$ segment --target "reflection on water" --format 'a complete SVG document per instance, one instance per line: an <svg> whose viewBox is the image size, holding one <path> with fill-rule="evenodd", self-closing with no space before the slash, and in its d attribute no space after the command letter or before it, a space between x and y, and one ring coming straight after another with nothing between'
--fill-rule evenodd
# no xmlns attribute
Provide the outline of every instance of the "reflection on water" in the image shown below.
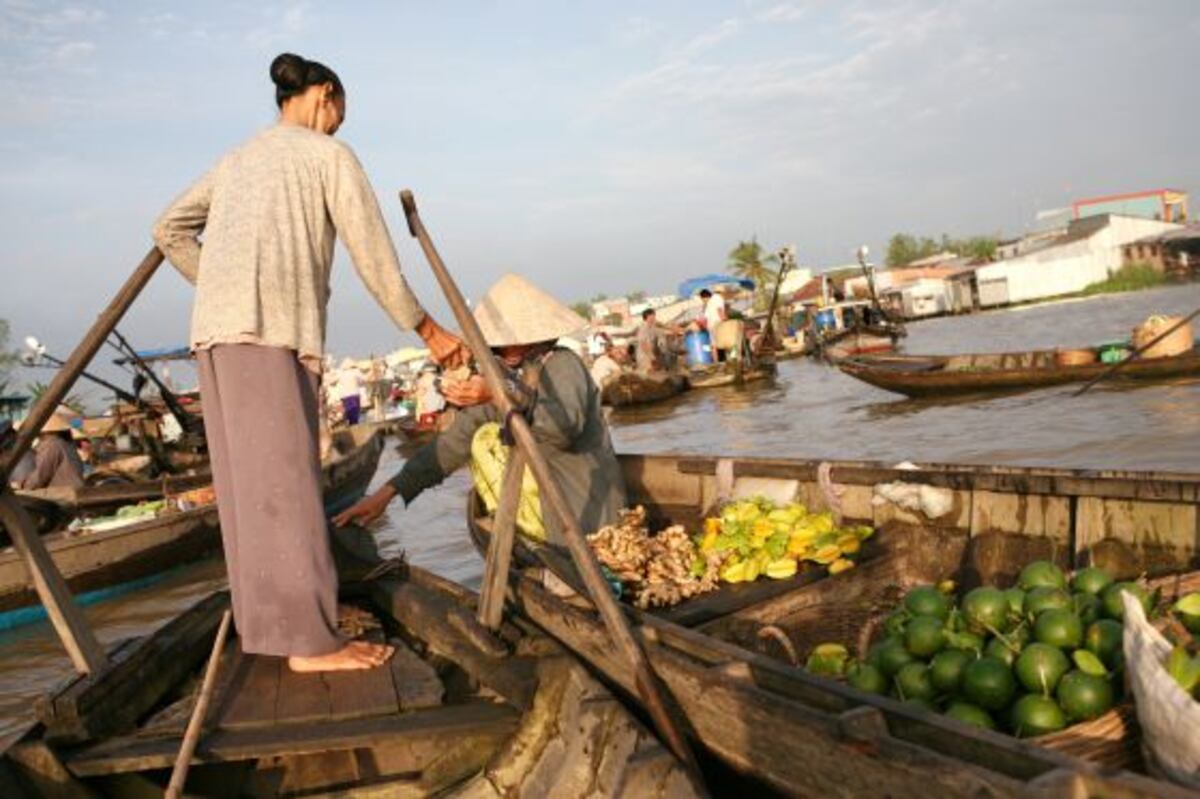
<svg viewBox="0 0 1200 799"><path fill-rule="evenodd" d="M828 366L805 360L781 362L777 378L747 386L689 392L660 405L617 411L612 418L618 451L701 453L779 457L1045 465L1090 468L1197 471L1200 440L1200 380L1184 380L1148 386L1103 385L1076 399L1074 385L1006 396L957 398L951 401L909 400L857 381ZM1152 313L1186 314L1200 305L1200 286L1188 286L962 317L944 318L911 325L905 348L910 353L979 352L1081 346L1128 338L1131 328ZM376 530L382 552L391 556L404 550L413 562L470 585L477 585L483 569L464 528L464 496L470 480L461 472L405 509L398 500ZM47 623L0 635L0 718L0 736L28 717L31 699L70 674L70 665ZM223 582L223 566L218 561L182 570L156 586L87 610L105 643L149 631ZM387 449L372 489L391 476L403 461L394 448Z"/></svg>

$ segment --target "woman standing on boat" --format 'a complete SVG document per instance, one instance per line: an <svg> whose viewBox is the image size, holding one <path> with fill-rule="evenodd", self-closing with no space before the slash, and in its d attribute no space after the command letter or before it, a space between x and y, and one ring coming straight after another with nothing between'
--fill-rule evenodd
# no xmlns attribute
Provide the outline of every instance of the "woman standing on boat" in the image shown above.
<svg viewBox="0 0 1200 799"><path fill-rule="evenodd" d="M368 290L401 329L418 331L438 361L457 362L465 351L459 340L439 327L423 310L405 280L374 193L352 150L332 137L345 119L346 95L338 76L328 67L292 54L281 54L270 66L280 121L226 155L167 209L154 228L154 239L167 258L196 288L190 343L196 354L205 423L236 622L244 652L288 657L292 670L315 671L369 668L385 662L392 652L385 646L343 640L337 633L337 577L327 537L318 449L318 392L325 334L326 308L335 239L340 236Z"/></svg>

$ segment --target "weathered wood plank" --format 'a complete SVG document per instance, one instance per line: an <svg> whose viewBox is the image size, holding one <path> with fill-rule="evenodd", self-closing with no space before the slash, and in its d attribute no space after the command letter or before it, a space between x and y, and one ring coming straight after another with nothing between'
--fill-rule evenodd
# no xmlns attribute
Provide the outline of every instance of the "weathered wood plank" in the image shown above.
<svg viewBox="0 0 1200 799"><path fill-rule="evenodd" d="M1147 570L1158 571L1173 567L1184 568L1192 562L1200 546L1195 533L1198 521L1197 506L1193 504L1150 502L1117 499L1079 498L1076 512L1076 549L1084 553L1104 542L1117 542L1127 548L1130 555L1142 563Z"/></svg>
<svg viewBox="0 0 1200 799"><path fill-rule="evenodd" d="M442 704L445 692L444 686L433 667L413 652L405 643L394 638L390 643L397 648L389 665L388 674L392 682L394 692L401 710L406 711L434 707Z"/></svg>
<svg viewBox="0 0 1200 799"><path fill-rule="evenodd" d="M973 505L968 528L973 536L990 532L1017 533L1025 535L1047 537L1062 545L1068 545L1071 537L1071 510L1069 498L1044 495L1026 495L976 490L973 494Z"/></svg>
<svg viewBox="0 0 1200 799"><path fill-rule="evenodd" d="M535 658L516 656L497 657L481 648L457 626L448 621L451 612L465 612L459 602L411 582L380 580L371 585L372 596L377 604L426 643L435 652L442 655L520 709L527 708L537 684L534 670Z"/></svg>
<svg viewBox="0 0 1200 799"><path fill-rule="evenodd" d="M240 649L232 670L232 677L214 713L215 725L224 728L268 725L274 723L279 692L280 672L285 667L283 658L249 655L242 653Z"/></svg>
<svg viewBox="0 0 1200 799"><path fill-rule="evenodd" d="M332 699L329 675L321 672L296 672L289 669L284 658L272 658L279 663L278 693L276 699L272 722L276 724L292 724L315 723L330 720L332 711Z"/></svg>
<svg viewBox="0 0 1200 799"><path fill-rule="evenodd" d="M39 718L47 728L46 739L57 741L78 741L131 730L138 719L159 702L164 695L186 677L205 656L222 614L229 603L228 593L220 592L205 598L149 636L122 650L118 657L100 672L77 679L47 702L38 705Z"/></svg>
<svg viewBox="0 0 1200 799"><path fill-rule="evenodd" d="M358 718L395 713L401 710L395 685L389 668L382 667L371 669L326 673L322 676L328 686L330 702L329 718L336 720Z"/></svg>
<svg viewBox="0 0 1200 799"><path fill-rule="evenodd" d="M398 715L312 724L231 730L219 729L210 734L193 760L198 763L228 762L278 756L310 754L413 742L435 752L447 743L476 735L492 736L515 729L519 716L511 707L488 703L472 703ZM113 739L70 753L66 765L72 774L81 777L170 767L178 750L178 738L149 739L126 737Z"/></svg>

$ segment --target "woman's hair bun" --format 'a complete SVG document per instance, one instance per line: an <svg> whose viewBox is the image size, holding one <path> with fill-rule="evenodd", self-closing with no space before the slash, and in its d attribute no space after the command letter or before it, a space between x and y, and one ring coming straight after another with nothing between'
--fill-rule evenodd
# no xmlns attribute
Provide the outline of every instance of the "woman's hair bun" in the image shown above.
<svg viewBox="0 0 1200 799"><path fill-rule="evenodd" d="M273 82L279 89L289 93L305 88L308 69L308 62L301 56L291 53L282 53L273 60L270 66L270 75Z"/></svg>

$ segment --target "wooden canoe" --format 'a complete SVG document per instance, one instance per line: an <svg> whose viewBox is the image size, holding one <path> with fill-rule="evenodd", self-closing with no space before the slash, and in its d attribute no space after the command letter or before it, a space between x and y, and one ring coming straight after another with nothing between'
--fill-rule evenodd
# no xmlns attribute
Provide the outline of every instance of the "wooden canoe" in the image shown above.
<svg viewBox="0 0 1200 799"><path fill-rule="evenodd" d="M161 572L219 552L220 540L216 506L207 506L95 532L61 530L42 536L52 557L78 600L86 605L131 590ZM322 476L326 513L337 513L363 496L377 466L382 449L382 436L368 426L337 431L334 438L334 456L324 465ZM11 546L0 551L0 629L40 618L39 600L28 579L25 562Z"/></svg>
<svg viewBox="0 0 1200 799"><path fill-rule="evenodd" d="M689 386L687 376L663 372L659 373L644 374L630 371L621 374L610 381L603 388L601 394L603 404L616 408L658 402L675 396L686 390Z"/></svg>
<svg viewBox="0 0 1200 799"><path fill-rule="evenodd" d="M387 666L365 671L317 674L292 673L282 658L246 655L233 635L222 653L207 720L185 785L185 795L197 797L412 797L433 795L471 799L529 796L697 797L680 767L608 690L547 636L507 624L496 637L474 623L475 594L415 567L399 564L399 570L374 582L343 585L342 600L370 613L381 626L360 636L390 643L398 650ZM195 702L195 688L229 597L221 592L208 597L149 636L117 646L109 666L95 674L72 680L35 703L39 725L0 752L0 792L8 799L42 796L119 797L162 796Z"/></svg>
<svg viewBox="0 0 1200 799"><path fill-rule="evenodd" d="M992 392L1019 391L1091 380L1111 368L1111 364L1099 363L1059 366L1054 349L1039 351L952 355L856 357L840 361L836 364L844 373L880 388L913 397L931 397ZM1113 374L1110 379L1117 381L1153 381L1200 375L1200 352L1194 351L1182 355L1134 360Z"/></svg>
<svg viewBox="0 0 1200 799"><path fill-rule="evenodd" d="M643 612L629 606L653 664L685 716L695 739L711 754L787 796L863 796L883 791L890 797L1111 795L1156 797L1189 795L1178 788L1129 770L1111 771L1060 749L968 727L948 718L809 674L791 662L777 635L786 636L801 663L815 645L860 631L867 612L891 606L910 586L950 578L966 589L981 582L1008 584L1027 561L1051 557L1066 568L1093 562L1124 578L1150 572L1170 591L1174 573L1197 568L1200 475L938 465L903 468L868 462L833 463L831 474L847 522L869 524L878 529L857 568L832 578L814 569L787 581L762 580L723 588L663 611ZM817 480L818 462L742 458L731 463L733 485L721 486L717 457L622 456L631 503L646 505L655 527L674 522L696 530L703 511L723 496L767 495L795 497L813 509L827 505ZM597 614L586 604L552 595L527 570L513 577L511 611L558 639L630 696L636 697L634 677L612 645ZM946 510L936 519L882 498L875 486L898 482L937 491ZM561 552L520 543L518 564L547 564L569 584L576 583L570 563ZM484 547L491 523L472 496L467 517L476 546Z"/></svg>
<svg viewBox="0 0 1200 799"><path fill-rule="evenodd" d="M688 381L691 389L705 389L747 384L773 378L777 372L774 360L763 359L746 365L740 370L733 364L726 362L719 363L704 367L690 367L688 371Z"/></svg>

